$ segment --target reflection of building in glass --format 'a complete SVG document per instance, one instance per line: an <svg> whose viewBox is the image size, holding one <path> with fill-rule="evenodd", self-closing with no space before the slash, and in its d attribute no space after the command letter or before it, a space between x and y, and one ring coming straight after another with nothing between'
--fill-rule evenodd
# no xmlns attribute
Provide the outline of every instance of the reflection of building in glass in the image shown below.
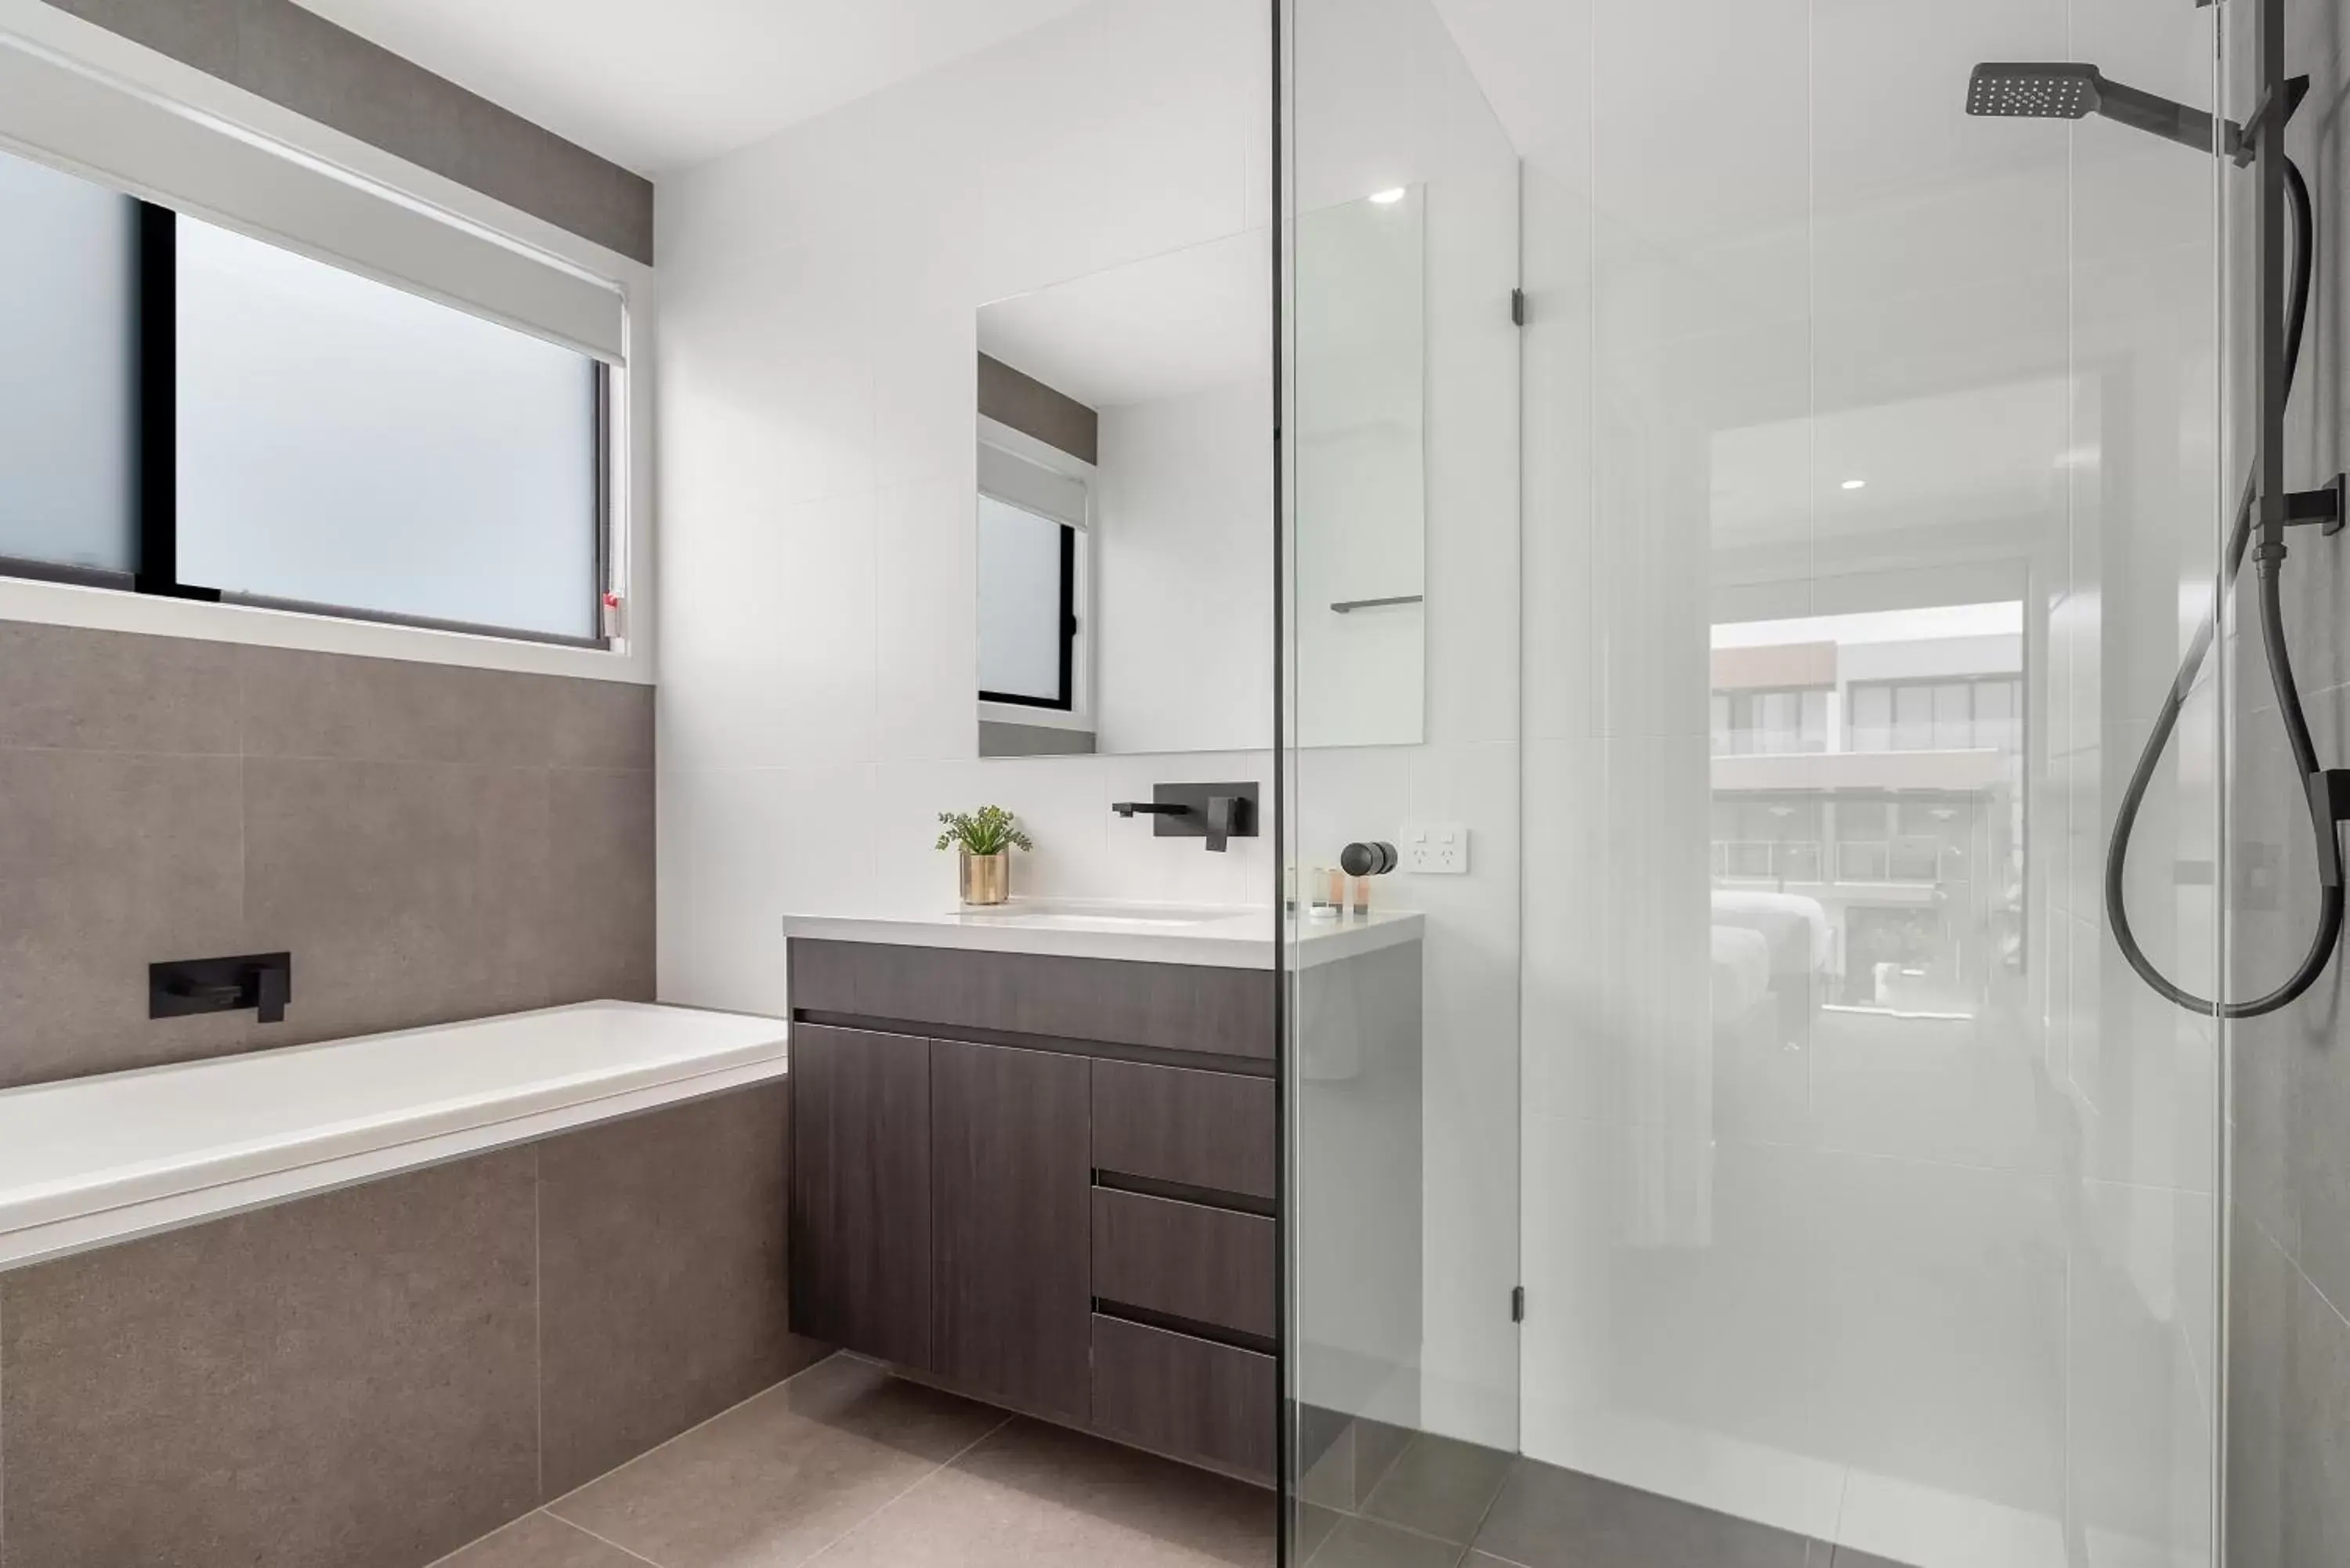
<svg viewBox="0 0 2350 1568"><path fill-rule="evenodd" d="M1711 857L1718 924L1752 924L1752 896L1771 895L1774 909L1814 917L1823 932L1805 989L1813 1001L1846 1006L1972 1013L2022 961L2025 837L2022 785L2025 742L2022 606L2011 603L1715 627L1711 706L1713 795Z"/></svg>

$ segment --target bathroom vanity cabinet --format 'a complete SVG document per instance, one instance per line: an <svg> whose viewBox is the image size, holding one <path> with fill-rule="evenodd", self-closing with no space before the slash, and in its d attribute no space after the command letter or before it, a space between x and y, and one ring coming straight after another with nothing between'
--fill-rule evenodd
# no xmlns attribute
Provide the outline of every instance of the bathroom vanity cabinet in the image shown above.
<svg viewBox="0 0 2350 1568"><path fill-rule="evenodd" d="M970 1395L1241 1473L1271 1480L1278 1415L1274 973L1264 970L795 938L790 946L793 1009L790 1302L794 1332L870 1355Z"/></svg>

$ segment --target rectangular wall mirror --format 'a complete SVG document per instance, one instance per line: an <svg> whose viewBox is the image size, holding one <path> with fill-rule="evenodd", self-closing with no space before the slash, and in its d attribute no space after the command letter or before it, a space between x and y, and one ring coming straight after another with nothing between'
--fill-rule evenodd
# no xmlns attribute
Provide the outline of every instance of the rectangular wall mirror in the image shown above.
<svg viewBox="0 0 2350 1568"><path fill-rule="evenodd" d="M1295 741L1302 748L1418 744L1424 740L1427 632L1425 189L1410 185L1300 214L1295 235L1295 558L1290 612L1295 618Z"/></svg>
<svg viewBox="0 0 2350 1568"><path fill-rule="evenodd" d="M984 306L978 314L978 733L981 756L1242 751L1270 745L1272 712L1273 387L1270 238L1255 229ZM1297 551L1291 600L1297 617L1299 744L1323 746L1418 743L1423 737L1426 641L1424 195L1415 185L1305 215L1296 238L1301 305L1294 336L1300 402L1313 416L1298 431Z"/></svg>
<svg viewBox="0 0 2350 1568"><path fill-rule="evenodd" d="M983 756L1247 750L1271 744L1273 501L1271 265L1268 234L1255 229L983 306L978 317L978 747Z"/></svg>

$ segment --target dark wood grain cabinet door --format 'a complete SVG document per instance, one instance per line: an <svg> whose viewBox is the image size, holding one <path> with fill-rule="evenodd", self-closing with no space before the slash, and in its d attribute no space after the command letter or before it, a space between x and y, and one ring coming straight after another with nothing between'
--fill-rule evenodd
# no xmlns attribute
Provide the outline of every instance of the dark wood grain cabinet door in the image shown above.
<svg viewBox="0 0 2350 1568"><path fill-rule="evenodd" d="M1090 1062L1079 1056L934 1040L931 1047L933 1220L932 1337L938 1371L962 1388L1040 1411L1083 1418L1089 1409L1090 1228Z"/></svg>
<svg viewBox="0 0 2350 1568"><path fill-rule="evenodd" d="M908 1036L799 1024L791 1031L792 1147L789 1210L789 1301L793 1332L907 1366L933 1369L931 1284L933 1247L931 1042Z"/></svg>

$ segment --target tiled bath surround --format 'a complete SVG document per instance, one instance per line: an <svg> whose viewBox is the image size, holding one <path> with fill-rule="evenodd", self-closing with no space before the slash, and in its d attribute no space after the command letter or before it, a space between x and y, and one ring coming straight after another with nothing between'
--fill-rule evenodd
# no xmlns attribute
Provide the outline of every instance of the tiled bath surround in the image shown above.
<svg viewBox="0 0 2350 1568"><path fill-rule="evenodd" d="M14 1568L112 1563L318 1563L413 1568L786 1375L810 1354L784 1332L785 1089L777 1085L585 1131L0 1276L0 1561ZM8 622L0 628L0 1087L607 997L650 1001L654 979L652 692L644 687ZM150 1022L145 966L156 959L280 950L295 954L294 1002L283 1024L259 1025L251 1012Z"/></svg>
<svg viewBox="0 0 2350 1568"><path fill-rule="evenodd" d="M239 1564L418 1568L792 1374L821 1353L785 1332L784 1227L787 1091L780 1083L596 1127L0 1276L0 1560L12 1568Z"/></svg>
<svg viewBox="0 0 2350 1568"><path fill-rule="evenodd" d="M600 998L654 999L654 795L650 688L16 623L0 624L0 1087ZM146 967L152 961L282 950L294 953L294 1000L283 1024L258 1025L250 1012L149 1021Z"/></svg>

